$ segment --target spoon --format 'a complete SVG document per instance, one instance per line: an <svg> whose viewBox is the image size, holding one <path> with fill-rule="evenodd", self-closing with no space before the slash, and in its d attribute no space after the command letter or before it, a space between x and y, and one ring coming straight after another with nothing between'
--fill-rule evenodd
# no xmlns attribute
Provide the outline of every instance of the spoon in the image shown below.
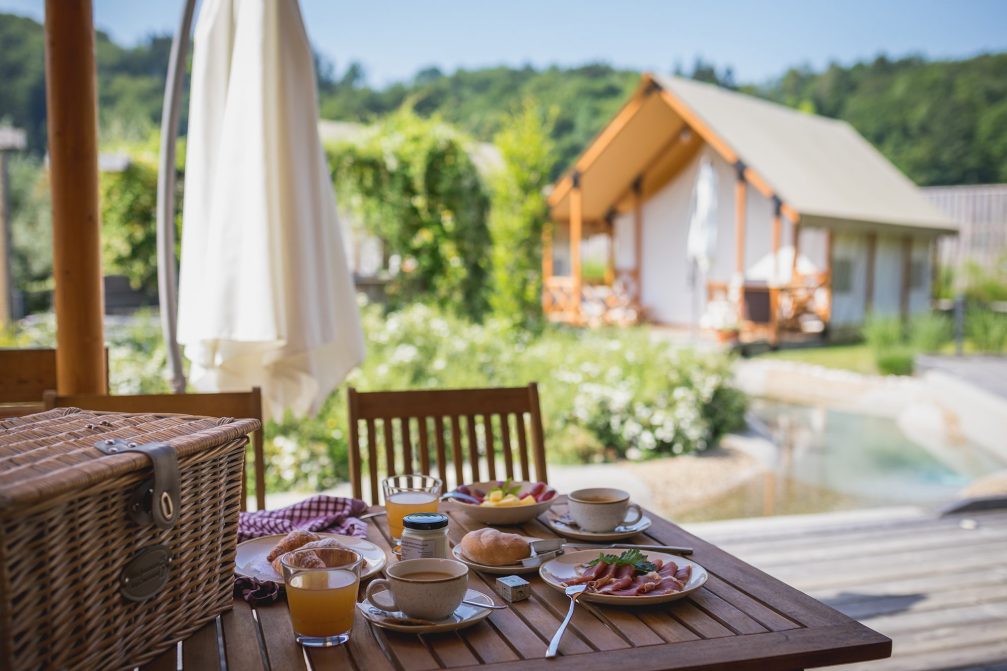
<svg viewBox="0 0 1007 671"><path fill-rule="evenodd" d="M465 503L479 505L480 501L474 497L457 492L452 491L446 493L441 496L441 500L453 499Z"/></svg>
<svg viewBox="0 0 1007 671"><path fill-rule="evenodd" d="M572 618L577 600L588 588L588 584L581 584L577 585L572 585L565 588L565 593L570 599L570 606L565 618L551 640L546 653L546 658L554 658L557 654L560 641L568 625Z"/></svg>
<svg viewBox="0 0 1007 671"><path fill-rule="evenodd" d="M463 600L461 603L481 608L494 609L507 609L507 605L486 604L486 603L470 600Z"/></svg>

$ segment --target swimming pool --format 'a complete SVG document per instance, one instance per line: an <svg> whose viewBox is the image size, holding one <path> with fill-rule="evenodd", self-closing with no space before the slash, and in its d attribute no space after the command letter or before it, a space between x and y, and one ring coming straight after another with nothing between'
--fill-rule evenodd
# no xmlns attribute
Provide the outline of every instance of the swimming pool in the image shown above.
<svg viewBox="0 0 1007 671"><path fill-rule="evenodd" d="M763 442L767 449L756 455L768 469L764 476L749 480L706 503L703 507L679 516L685 522L739 517L822 512L908 504L935 507L954 499L958 492L974 479L1007 467L979 447L963 439L923 446L905 435L895 420L816 406L807 406L754 398L750 413L750 425L772 440Z"/></svg>

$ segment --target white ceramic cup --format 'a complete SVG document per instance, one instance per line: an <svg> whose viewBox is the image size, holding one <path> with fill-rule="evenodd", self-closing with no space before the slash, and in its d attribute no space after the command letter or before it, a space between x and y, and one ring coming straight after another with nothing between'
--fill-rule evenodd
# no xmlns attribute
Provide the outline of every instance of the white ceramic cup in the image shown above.
<svg viewBox="0 0 1007 671"><path fill-rule="evenodd" d="M630 525L639 522L642 517L642 510L638 505L629 502L630 493L614 488L588 488L574 491L568 495L569 514L582 530L589 532L609 532L621 525ZM626 517L631 510L633 517Z"/></svg>
<svg viewBox="0 0 1007 671"><path fill-rule="evenodd" d="M388 579L376 579L369 584L365 593L368 600L380 608L390 611L401 611L410 617L435 621L444 619L451 615L460 604L466 594L468 581L468 566L452 559L426 558L401 561L385 569ZM410 576L424 573L440 573L446 576L436 580L411 578Z"/></svg>

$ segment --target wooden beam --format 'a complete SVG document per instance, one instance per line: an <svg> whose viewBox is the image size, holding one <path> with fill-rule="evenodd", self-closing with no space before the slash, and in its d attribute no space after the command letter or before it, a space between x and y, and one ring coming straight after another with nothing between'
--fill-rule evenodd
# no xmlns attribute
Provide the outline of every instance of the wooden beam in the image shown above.
<svg viewBox="0 0 1007 671"><path fill-rule="evenodd" d="M608 239L607 256L605 278L606 285L611 286L614 284L616 273L615 242L615 230L614 211L605 218L606 228L606 232Z"/></svg>
<svg viewBox="0 0 1007 671"><path fill-rule="evenodd" d="M743 164L736 164L737 173L735 197L736 205L736 226L735 230L736 244L736 272L744 279L745 267L745 247L747 191Z"/></svg>
<svg viewBox="0 0 1007 671"><path fill-rule="evenodd" d="M902 278L900 296L900 314L903 321L908 321L910 314L910 307L909 303L911 279L910 277L911 271L912 236L906 236L903 238L902 253Z"/></svg>
<svg viewBox="0 0 1007 671"><path fill-rule="evenodd" d="M873 311L873 303L875 288L875 271L876 261L877 235L874 231L867 234L867 243L865 289L865 314L870 315Z"/></svg>
<svg viewBox="0 0 1007 671"><path fill-rule="evenodd" d="M579 175L588 169L593 162L599 157L636 114L650 95L650 84L644 83L639 87L632 97L620 110L609 124L605 126L577 160L572 171L563 177L560 182L546 200L551 207L559 203L574 187L574 182L579 180Z"/></svg>
<svg viewBox="0 0 1007 671"><path fill-rule="evenodd" d="M781 211L782 201L775 195L772 200L774 206L773 213L771 247L773 257L772 276L772 283L770 287L771 333L771 344L776 345L779 341L779 301L780 267L779 255L782 231Z"/></svg>
<svg viewBox="0 0 1007 671"><path fill-rule="evenodd" d="M579 173L575 173L573 179L573 186L571 191L570 210L570 259L571 265L573 318L579 323L581 310L582 279L581 256L581 243L583 228L583 198Z"/></svg>
<svg viewBox="0 0 1007 671"><path fill-rule="evenodd" d="M791 283L795 283L798 278L798 259L800 251L800 223L795 221L792 227L792 242L793 252L791 274Z"/></svg>
<svg viewBox="0 0 1007 671"><path fill-rule="evenodd" d="M97 100L96 93L95 40L91 0L46 0L45 27L46 101L52 201L54 297L57 329L57 388L61 395L88 393L107 394L104 357L102 276L100 258L100 216L98 196Z"/></svg>
<svg viewBox="0 0 1007 671"><path fill-rule="evenodd" d="M642 184L643 174L634 181L633 190L633 215L634 237L634 261L635 298L638 308L642 303L642 280L643 258L643 207Z"/></svg>

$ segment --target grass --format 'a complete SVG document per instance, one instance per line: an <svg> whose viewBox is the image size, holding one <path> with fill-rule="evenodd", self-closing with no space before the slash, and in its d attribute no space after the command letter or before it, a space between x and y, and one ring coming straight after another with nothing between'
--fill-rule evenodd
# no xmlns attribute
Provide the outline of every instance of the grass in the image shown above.
<svg viewBox="0 0 1007 671"><path fill-rule="evenodd" d="M793 361L823 366L829 368L842 369L865 374L877 374L878 372L872 351L865 342L854 344L842 344L799 348L783 349L773 352L768 352L761 356L782 360Z"/></svg>

